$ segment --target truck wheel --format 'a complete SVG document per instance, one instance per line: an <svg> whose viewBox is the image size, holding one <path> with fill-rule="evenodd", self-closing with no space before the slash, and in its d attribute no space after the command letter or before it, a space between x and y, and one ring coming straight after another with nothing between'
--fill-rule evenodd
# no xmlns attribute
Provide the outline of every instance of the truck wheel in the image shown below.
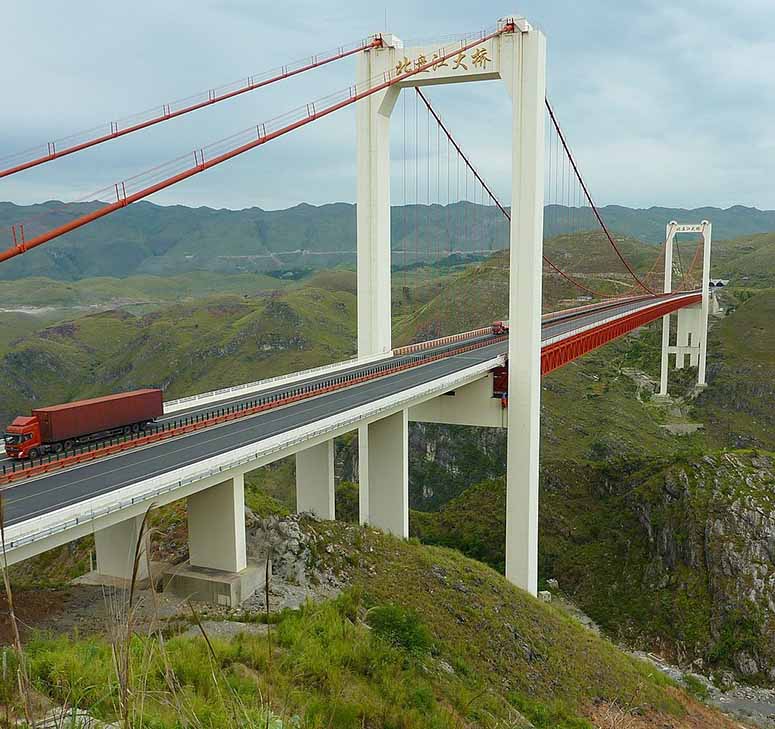
<svg viewBox="0 0 775 729"><path fill-rule="evenodd" d="M129 435L131 432L131 426L125 426L123 429L124 436L125 435Z"/></svg>
<svg viewBox="0 0 775 729"><path fill-rule="evenodd" d="M54 453L58 454L62 452L64 448L62 443L58 442L53 445L53 449Z"/></svg>
<svg viewBox="0 0 775 729"><path fill-rule="evenodd" d="M74 446L75 445L73 440L66 440L64 443L64 449L68 451L73 450Z"/></svg>
<svg viewBox="0 0 775 729"><path fill-rule="evenodd" d="M136 423L131 426L131 428L133 433L139 433L140 429L140 424Z"/></svg>
<svg viewBox="0 0 775 729"><path fill-rule="evenodd" d="M30 460L34 460L38 458L39 458L40 454L38 449L36 448L32 448L28 453L28 457Z"/></svg>

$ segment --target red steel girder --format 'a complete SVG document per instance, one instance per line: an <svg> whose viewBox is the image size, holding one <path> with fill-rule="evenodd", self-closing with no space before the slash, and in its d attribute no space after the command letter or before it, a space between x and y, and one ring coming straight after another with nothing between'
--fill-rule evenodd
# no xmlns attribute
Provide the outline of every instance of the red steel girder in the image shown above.
<svg viewBox="0 0 775 729"><path fill-rule="evenodd" d="M543 376L585 354L669 313L701 301L703 296L699 293L693 295L670 300L632 313L594 328L582 331L567 338L542 348L541 357L541 367Z"/></svg>

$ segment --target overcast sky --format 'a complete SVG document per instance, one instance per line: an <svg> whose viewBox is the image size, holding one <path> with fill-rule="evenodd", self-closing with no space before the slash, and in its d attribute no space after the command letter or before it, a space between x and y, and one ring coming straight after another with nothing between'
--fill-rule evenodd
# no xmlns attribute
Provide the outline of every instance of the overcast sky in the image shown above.
<svg viewBox="0 0 775 729"><path fill-rule="evenodd" d="M769 0L599 1L524 0L519 4L465 0L376 3L342 0L326 3L297 0L283 2L146 0L123 3L8 0L3 6L0 76L3 94L0 110L0 156L295 60L384 29L387 9L387 29L405 39L427 39L491 27L500 16L519 12L547 33L549 54L548 92L598 203L645 207L656 205L687 207L745 205L774 209L775 113L775 2ZM72 200L350 84L355 63L351 59L0 181L0 200L28 203L52 199ZM355 200L354 113L347 109L150 198L156 203L275 209L305 203ZM429 89L429 94L462 143L503 197L509 195L509 102L499 81Z"/></svg>

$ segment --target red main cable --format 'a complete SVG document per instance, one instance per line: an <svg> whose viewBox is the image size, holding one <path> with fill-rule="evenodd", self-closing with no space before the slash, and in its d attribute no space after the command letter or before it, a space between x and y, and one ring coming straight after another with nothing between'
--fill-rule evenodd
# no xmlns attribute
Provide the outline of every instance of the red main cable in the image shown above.
<svg viewBox="0 0 775 729"><path fill-rule="evenodd" d="M610 232L604 222L601 215L592 198L582 177L557 120L548 99L545 99L545 104L551 119L553 125L574 171L576 177L580 184L586 198L591 207L596 218L611 245L619 258L627 270L640 287L652 295L656 295L656 292L651 289L640 279L622 253Z"/></svg>
<svg viewBox="0 0 775 729"><path fill-rule="evenodd" d="M381 42L378 38L372 40L360 42L356 47L346 50L342 47L332 54L322 58L317 55L300 67L290 70L288 66L284 66L280 73L259 81L251 76L246 79L243 86L227 92L217 93L219 89L207 90L207 99L194 103L188 103L179 109L171 110L179 103L184 103L192 98L164 104L157 108L161 113L149 119L120 128L121 120L108 123L110 131L57 150L58 145L83 135L93 134L95 130L75 134L65 139L47 142L47 154L32 157L16 164L0 170L0 179L19 172L129 134L234 97L272 84L358 53ZM40 147L5 158L4 162L28 154L38 155Z"/></svg>
<svg viewBox="0 0 775 729"><path fill-rule="evenodd" d="M270 141L397 84L459 54L506 32L513 32L513 28L507 26L459 46L426 63L407 70L402 73L394 70L384 73L385 81L359 92L356 86L345 90L347 97L318 110L315 103L307 104L305 110L307 115L268 133L265 125L257 125L242 133L249 134L255 138L205 161L204 149L194 150L193 155L193 166L130 194L126 194L126 181L115 184L116 202L107 204L91 212L29 240L24 240L23 227L20 227L21 241L16 237L16 225L12 229L16 244L0 253L0 263L103 217L130 204L191 177ZM180 164L181 160L175 160L172 164ZM243 135L235 135L229 141Z"/></svg>
<svg viewBox="0 0 775 729"><path fill-rule="evenodd" d="M489 186L474 167L466 155L459 146L442 120L419 87L415 87L417 93L460 156L468 168L479 182L490 198L506 218L510 221L511 217L509 212L502 204ZM578 288L597 297L613 299L614 295L597 292L585 286L563 271L545 255L542 255L544 262L548 265L562 277Z"/></svg>

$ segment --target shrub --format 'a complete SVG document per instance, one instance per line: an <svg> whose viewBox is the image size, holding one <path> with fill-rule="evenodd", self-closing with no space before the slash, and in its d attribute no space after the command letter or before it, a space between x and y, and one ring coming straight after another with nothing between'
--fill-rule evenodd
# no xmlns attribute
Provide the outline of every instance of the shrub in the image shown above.
<svg viewBox="0 0 775 729"><path fill-rule="evenodd" d="M418 615L413 611L393 605L385 605L372 608L367 615L367 623L373 630L375 635L392 645L417 655L429 653L432 647L432 639L429 631L422 623Z"/></svg>

